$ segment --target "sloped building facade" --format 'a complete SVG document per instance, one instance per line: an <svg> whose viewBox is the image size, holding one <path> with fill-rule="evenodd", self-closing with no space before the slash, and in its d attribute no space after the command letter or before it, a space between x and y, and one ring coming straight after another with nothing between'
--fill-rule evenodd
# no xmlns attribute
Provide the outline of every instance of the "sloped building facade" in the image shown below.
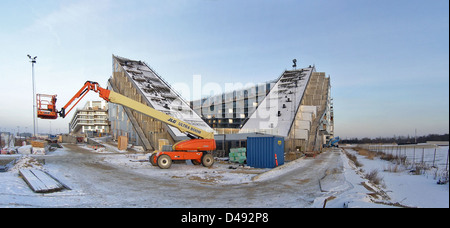
<svg viewBox="0 0 450 228"><path fill-rule="evenodd" d="M177 118L187 123L202 129L213 133L213 129L207 125L199 115L194 112L186 101L172 89L170 85L166 82L153 70L146 63L117 56L113 56L113 74L108 83L108 88L112 90L149 106L155 109ZM128 136L130 143L142 146L147 150L153 150L158 147L158 139L167 139L171 144L181 140L187 139L186 135L175 128L143 114L122 106L110 103L109 110L109 114L111 126L111 134L116 140L118 136Z"/></svg>
<svg viewBox="0 0 450 228"><path fill-rule="evenodd" d="M210 132L215 132L219 151L222 140L234 138L240 142L249 135L260 134L280 136L285 138L285 153L294 158L302 153L312 151L320 151L323 145L334 136L333 103L332 105L330 77L326 77L325 72L317 72L315 66L285 71L277 78L272 81L194 101L188 102L175 92L167 82L144 62L113 56L113 74L108 83L108 88L195 126ZM147 150L155 150L158 146L158 139L168 139L171 144L188 138L177 129L152 118L122 106L110 103L108 112L111 126L111 134L114 138L125 135L129 138L130 143L143 146Z"/></svg>
<svg viewBox="0 0 450 228"><path fill-rule="evenodd" d="M334 136L333 107L331 96L331 89L330 78L325 76L325 72L316 72L315 66L310 66L306 68L284 71L281 76L271 82L244 89L191 102L194 110L217 132L225 134L236 133L258 133L285 137L285 152L296 156L304 152L315 151L320 151L323 145ZM234 125L230 123L239 123Z"/></svg>

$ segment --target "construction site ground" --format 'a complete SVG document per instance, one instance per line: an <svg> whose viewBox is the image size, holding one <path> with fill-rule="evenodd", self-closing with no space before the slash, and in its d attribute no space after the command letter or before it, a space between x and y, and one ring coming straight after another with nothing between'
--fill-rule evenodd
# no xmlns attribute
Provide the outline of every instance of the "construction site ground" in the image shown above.
<svg viewBox="0 0 450 228"><path fill-rule="evenodd" d="M13 170L0 174L3 180L0 189L0 207L202 207L309 207L317 197L322 195L319 185L319 179L323 177L326 169L339 158L339 153L333 152L324 153L314 158L307 158L288 169L281 168L273 170L244 167L224 161L216 161L213 167L194 166L188 162L184 164L173 164L171 168L164 170L151 165L148 161L135 160L140 157L134 153L105 151L99 152L83 144L63 144L63 148L50 153L44 156L32 156L38 159L44 159L46 163L41 166L71 189L47 194L38 194L31 191L22 179L18 177L17 171ZM309 172L314 167L315 172Z"/></svg>
<svg viewBox="0 0 450 228"><path fill-rule="evenodd" d="M194 165L189 162L182 164L173 164L170 169L161 169L142 159L148 156L131 151L117 151L113 145L106 145L106 149L101 150L82 144L63 144L63 147L42 156L32 155L1 155L0 160L20 159L9 171L0 173L0 207L147 207L170 208L176 207L191 208L230 208L307 207L395 207L401 206L448 207L448 185L436 185L434 180L421 176L412 176L406 171L402 173L383 173L387 187L376 186L369 182L339 148L328 149L314 157L304 157L273 169L256 169L219 160L210 168ZM62 191L43 194L33 192L18 174L19 169L31 166L45 170L70 188ZM419 195L411 195L409 184L414 180L421 189ZM377 162L376 166L385 166L384 161L372 161L360 156L360 161ZM445 199L437 200L421 193L432 192L431 196ZM443 206L438 202L446 202Z"/></svg>

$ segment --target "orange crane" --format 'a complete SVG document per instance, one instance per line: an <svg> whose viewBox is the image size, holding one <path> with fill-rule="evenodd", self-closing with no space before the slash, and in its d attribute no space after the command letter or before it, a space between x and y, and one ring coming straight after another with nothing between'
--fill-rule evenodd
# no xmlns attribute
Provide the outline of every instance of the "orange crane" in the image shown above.
<svg viewBox="0 0 450 228"><path fill-rule="evenodd" d="M186 134L192 139L179 142L172 146L172 151L159 151L151 155L150 162L154 165L156 165L163 169L169 169L173 160L190 160L195 164L201 164L208 168L214 164L213 155L208 152L216 150L216 143L214 139L214 133L205 131L164 113L150 107L113 91L103 88L96 82L87 81L84 85L59 112L56 108L56 95L51 95L37 94L37 102L38 106L37 114L38 118L45 119L57 119L59 117L65 118L89 91L97 92L100 97L109 102L118 104L135 110L174 127Z"/></svg>

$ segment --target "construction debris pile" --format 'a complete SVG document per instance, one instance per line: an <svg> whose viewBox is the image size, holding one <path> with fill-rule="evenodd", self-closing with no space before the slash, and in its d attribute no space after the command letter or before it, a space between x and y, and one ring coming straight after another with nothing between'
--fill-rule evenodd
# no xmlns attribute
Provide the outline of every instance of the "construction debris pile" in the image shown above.
<svg viewBox="0 0 450 228"><path fill-rule="evenodd" d="M17 160L15 161L15 165L10 169L13 171L17 171L20 169L27 169L31 168L38 169L42 169L43 167L41 163L37 160L34 158L30 156L24 155Z"/></svg>
<svg viewBox="0 0 450 228"><path fill-rule="evenodd" d="M44 141L41 140L37 141L31 141L32 149L32 154L41 155L45 155L48 150L49 146L47 141Z"/></svg>
<svg viewBox="0 0 450 228"><path fill-rule="evenodd" d="M48 143L47 141L41 140L32 140L31 142L30 140L30 145L27 145L27 141L23 141L21 146L14 146L14 144L9 145L3 148L2 148L0 153L4 155L12 155L16 154L27 155L45 155L49 152L54 150L56 148L61 148L61 146L57 143Z"/></svg>

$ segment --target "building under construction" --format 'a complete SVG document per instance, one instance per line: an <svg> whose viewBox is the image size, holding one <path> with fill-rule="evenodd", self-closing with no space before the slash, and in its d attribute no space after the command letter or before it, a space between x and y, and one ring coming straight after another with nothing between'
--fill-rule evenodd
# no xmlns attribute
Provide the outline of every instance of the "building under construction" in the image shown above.
<svg viewBox="0 0 450 228"><path fill-rule="evenodd" d="M113 91L117 92L185 122L191 125L212 133L213 129L208 126L199 115L194 112L186 101L178 94L173 90L169 84L144 62L132 60L116 56L113 56L113 74L108 83L108 88ZM119 136L128 136L129 143L142 146L147 150L153 150L158 147L158 139L167 139L171 145L180 140L189 139L186 135L175 128L136 111L113 103L109 103L109 118L111 125L111 133L115 139Z"/></svg>
<svg viewBox="0 0 450 228"><path fill-rule="evenodd" d="M320 151L323 145L333 137L334 130L330 78L326 76L324 72L316 72L315 66L285 71L273 81L194 101L186 101L172 89L170 85L146 63L117 56L113 56L113 74L108 83L108 88L199 128L216 133L217 149L226 152L232 147L245 146L246 137L254 135L271 135L280 136L285 139L285 154L295 157L299 154L311 151ZM153 150L157 148L159 139L168 139L170 144L188 138L175 128L137 112L110 102L108 112L111 126L111 133L114 138L121 136L127 136L131 144L143 146L147 150Z"/></svg>
<svg viewBox="0 0 450 228"><path fill-rule="evenodd" d="M325 76L324 72L316 72L315 66L310 66L306 68L285 71L278 78L273 81L215 96L191 102L193 108L208 124L214 128L219 135L235 134L242 135L254 133L269 135L280 136L285 139L285 153L294 156L305 152L318 151L334 136L333 107L330 91L331 92L330 78ZM231 143L228 147L234 147Z"/></svg>

